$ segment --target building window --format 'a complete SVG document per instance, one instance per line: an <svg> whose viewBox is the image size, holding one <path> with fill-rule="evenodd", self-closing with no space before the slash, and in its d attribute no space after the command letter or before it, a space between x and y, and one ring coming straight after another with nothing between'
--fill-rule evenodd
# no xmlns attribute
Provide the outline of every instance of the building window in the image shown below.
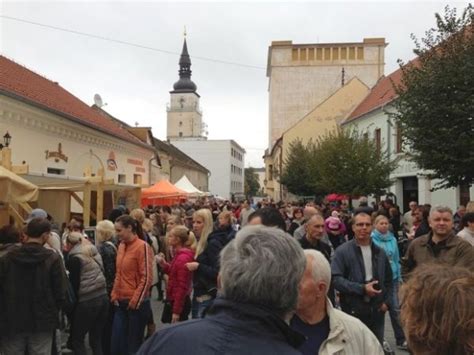
<svg viewBox="0 0 474 355"><path fill-rule="evenodd" d="M47 173L50 174L61 175L65 175L65 169L51 168L47 168Z"/></svg>
<svg viewBox="0 0 474 355"><path fill-rule="evenodd" d="M118 174L118 183L126 183L126 175L124 174Z"/></svg>
<svg viewBox="0 0 474 355"><path fill-rule="evenodd" d="M321 48L317 48L316 51L316 59L318 60L322 60L323 54L323 49Z"/></svg>
<svg viewBox="0 0 474 355"><path fill-rule="evenodd" d="M375 129L375 142L377 151L380 155L381 151L381 130L382 129L379 128Z"/></svg>
<svg viewBox="0 0 474 355"><path fill-rule="evenodd" d="M300 60L302 60L306 61L307 59L307 49L305 48L301 48L300 51Z"/></svg>
<svg viewBox="0 0 474 355"><path fill-rule="evenodd" d="M402 134L401 125L399 124L397 124L396 129L396 153L401 153L402 151Z"/></svg>
<svg viewBox="0 0 474 355"><path fill-rule="evenodd" d="M341 48L341 53L340 51L341 56L340 54L341 59L346 60L347 58L347 48Z"/></svg>
<svg viewBox="0 0 474 355"><path fill-rule="evenodd" d="M271 181L273 180L273 165L271 164L269 165L268 174L268 180Z"/></svg>
<svg viewBox="0 0 474 355"><path fill-rule="evenodd" d="M292 59L293 61L297 61L299 59L298 56L298 50L299 49L295 48L293 49L292 50Z"/></svg>
<svg viewBox="0 0 474 355"><path fill-rule="evenodd" d="M133 177L133 183L137 185L141 185L142 183L142 175L138 174L134 174Z"/></svg>
<svg viewBox="0 0 474 355"><path fill-rule="evenodd" d="M179 137L182 137L183 135L183 133L181 132L179 132Z"/></svg>
<svg viewBox="0 0 474 355"><path fill-rule="evenodd" d="M324 48L324 60L330 60L331 58L331 48Z"/></svg>
<svg viewBox="0 0 474 355"><path fill-rule="evenodd" d="M181 127L183 123L182 122L181 120L179 123L180 128Z"/></svg>
<svg viewBox="0 0 474 355"><path fill-rule="evenodd" d="M354 60L355 58L355 47L349 47L349 58L350 60Z"/></svg>

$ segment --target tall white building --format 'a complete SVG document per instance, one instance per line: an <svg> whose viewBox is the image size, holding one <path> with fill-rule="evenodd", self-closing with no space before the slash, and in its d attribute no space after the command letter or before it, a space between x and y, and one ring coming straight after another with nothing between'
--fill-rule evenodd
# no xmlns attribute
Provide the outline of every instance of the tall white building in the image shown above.
<svg viewBox="0 0 474 355"><path fill-rule="evenodd" d="M233 140L208 140L206 127L202 119L202 113L199 105L200 95L196 92L197 86L191 79L191 61L188 52L186 40L185 39L179 63L179 80L174 84L173 89L170 93L170 103L167 109L167 138L173 145L205 167L210 171L209 186L210 193L226 198L239 197L243 196L244 190L244 182L245 150Z"/></svg>

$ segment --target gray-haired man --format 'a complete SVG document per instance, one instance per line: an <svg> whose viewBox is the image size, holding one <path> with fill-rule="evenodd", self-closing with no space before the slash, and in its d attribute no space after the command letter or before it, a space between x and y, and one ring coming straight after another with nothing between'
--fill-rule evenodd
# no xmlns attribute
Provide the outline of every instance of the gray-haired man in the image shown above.
<svg viewBox="0 0 474 355"><path fill-rule="evenodd" d="M435 206L430 210L429 223L432 230L430 233L413 240L401 262L403 280L407 281L410 273L419 265L429 263L443 263L447 265L454 265L467 267L474 272L474 253L473 249L469 243L456 236L453 229L453 212L449 207L443 206Z"/></svg>
<svg viewBox="0 0 474 355"><path fill-rule="evenodd" d="M300 285L300 290L296 314L292 319L290 324L293 329L305 335L306 340L299 349L304 355L345 353L346 354L360 354L383 355L384 353L377 338L360 320L334 308L327 296L328 291L331 280L331 271L329 263L323 254L315 250L304 250L307 260L306 269Z"/></svg>
<svg viewBox="0 0 474 355"><path fill-rule="evenodd" d="M165 354L169 355L188 354L198 355L203 354L224 354L228 355L241 354L251 355L300 354L296 349L304 341L304 337L290 329L287 323L296 307L298 296L298 287L304 271L306 261L302 250L297 241L279 229L259 225L245 227L237 235L221 252L221 267L219 277L220 295L209 310L205 318L185 322L157 332L143 345L138 354Z"/></svg>

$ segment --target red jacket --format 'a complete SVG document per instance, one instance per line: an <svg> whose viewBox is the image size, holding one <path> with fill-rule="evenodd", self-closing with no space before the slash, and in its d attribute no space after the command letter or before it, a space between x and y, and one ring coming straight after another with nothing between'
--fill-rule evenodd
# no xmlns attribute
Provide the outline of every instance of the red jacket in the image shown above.
<svg viewBox="0 0 474 355"><path fill-rule="evenodd" d="M192 288L192 272L187 269L185 265L186 263L194 261L194 252L187 248L182 248L177 251L171 263L165 263L162 267L163 271L170 276L169 277L166 294L168 300L173 302L173 313L176 314L181 315L183 309L186 296L190 295Z"/></svg>
<svg viewBox="0 0 474 355"><path fill-rule="evenodd" d="M122 242L119 246L116 262L116 275L111 296L111 301L122 300L129 300L129 308L137 309L145 298L150 297L150 290L153 279L153 269L154 261L152 248L143 240L137 238L129 243Z"/></svg>

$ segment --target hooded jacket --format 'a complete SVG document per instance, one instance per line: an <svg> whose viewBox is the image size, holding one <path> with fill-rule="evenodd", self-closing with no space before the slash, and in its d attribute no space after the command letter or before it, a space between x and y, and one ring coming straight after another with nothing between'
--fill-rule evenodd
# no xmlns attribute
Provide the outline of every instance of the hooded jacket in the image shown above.
<svg viewBox="0 0 474 355"><path fill-rule="evenodd" d="M297 350L304 340L304 336L290 328L285 321L269 309L260 305L239 303L224 299L217 298L203 319L190 320L158 331L139 349L138 355L153 354L179 355L183 354L204 355L238 355L242 354L251 355L297 355L301 353Z"/></svg>
<svg viewBox="0 0 474 355"><path fill-rule="evenodd" d="M401 274L400 259L398 245L397 241L394 236L390 231L385 234L381 234L378 230L374 229L371 234L372 240L376 245L383 249L389 260L392 272L393 281L401 281Z"/></svg>
<svg viewBox="0 0 474 355"><path fill-rule="evenodd" d="M18 248L12 250L0 259L0 330L3 335L16 334L23 332L52 332L58 325L58 312L65 300L66 293L67 279L61 257L55 252L35 243L27 243Z"/></svg>
<svg viewBox="0 0 474 355"><path fill-rule="evenodd" d="M91 245L86 247L91 247L92 256L83 254L83 249L85 246L80 243L77 244L70 250L67 263L67 268L69 271L69 277L74 291L77 297L78 303L85 302L106 295L106 282L103 270L102 258L95 247Z"/></svg>
<svg viewBox="0 0 474 355"><path fill-rule="evenodd" d="M183 310L186 296L190 295L192 288L192 272L189 271L185 265L186 263L194 261L194 252L187 248L182 248L177 251L175 256L170 264L167 263L162 266L164 272L169 275L169 278L166 293L167 299L173 303L172 312L175 314L181 315Z"/></svg>

